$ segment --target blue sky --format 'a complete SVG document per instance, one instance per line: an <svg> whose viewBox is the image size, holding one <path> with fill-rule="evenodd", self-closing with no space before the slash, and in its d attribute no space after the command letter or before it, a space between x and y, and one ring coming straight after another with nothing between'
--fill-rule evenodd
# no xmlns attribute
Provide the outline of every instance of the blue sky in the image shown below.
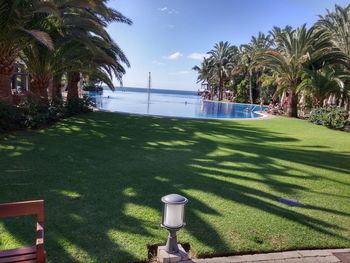
<svg viewBox="0 0 350 263"><path fill-rule="evenodd" d="M196 90L200 87L196 82L197 74L190 69L195 65L199 65L202 55L211 49L216 42L223 41L228 41L233 44L238 45L249 42L252 35L257 35L259 31L267 33L274 25L282 27L289 25L296 27L304 23L310 26L316 21L318 14L324 14L326 8L333 9L335 4L344 5L349 1L341 0L110 0L108 4L133 20L134 24L130 26L116 23L110 25L107 30L124 51L130 61L131 65L123 79L124 86L141 87L148 87L148 71L152 72L152 87L157 88L192 90Z"/></svg>

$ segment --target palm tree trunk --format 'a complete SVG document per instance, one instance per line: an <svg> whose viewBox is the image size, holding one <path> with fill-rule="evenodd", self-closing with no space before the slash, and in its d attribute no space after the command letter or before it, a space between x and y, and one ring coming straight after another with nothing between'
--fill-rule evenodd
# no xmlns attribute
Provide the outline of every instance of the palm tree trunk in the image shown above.
<svg viewBox="0 0 350 263"><path fill-rule="evenodd" d="M350 99L348 96L345 103L344 102L344 107L347 114L349 114L350 110ZM348 115L349 120L350 119L350 115Z"/></svg>
<svg viewBox="0 0 350 263"><path fill-rule="evenodd" d="M61 86L61 75L54 75L52 79L52 99L57 99L61 100L62 99Z"/></svg>
<svg viewBox="0 0 350 263"><path fill-rule="evenodd" d="M298 117L298 108L297 110L298 97L296 93L294 92L290 92L288 98L287 116L290 117Z"/></svg>
<svg viewBox="0 0 350 263"><path fill-rule="evenodd" d="M221 76L219 83L219 100L220 102L223 98L223 79Z"/></svg>
<svg viewBox="0 0 350 263"><path fill-rule="evenodd" d="M10 50L6 49L3 45L0 44L0 101L3 101L12 103L12 96L11 87L12 77L15 70L15 62L16 54L15 50L11 49Z"/></svg>
<svg viewBox="0 0 350 263"><path fill-rule="evenodd" d="M253 71L249 70L249 100L250 104L253 104L253 95L252 80L252 72Z"/></svg>
<svg viewBox="0 0 350 263"><path fill-rule="evenodd" d="M12 74L2 74L0 71L0 101L12 103L11 82L11 78Z"/></svg>
<svg viewBox="0 0 350 263"><path fill-rule="evenodd" d="M80 80L80 73L78 72L69 72L67 77L68 81L67 91L68 90L67 96L67 100L78 98L79 98L78 89L78 84Z"/></svg>
<svg viewBox="0 0 350 263"><path fill-rule="evenodd" d="M48 103L48 92L49 80L48 78L44 78L40 76L32 75L31 78L32 76L30 83L30 90L34 95L36 98L45 103Z"/></svg>

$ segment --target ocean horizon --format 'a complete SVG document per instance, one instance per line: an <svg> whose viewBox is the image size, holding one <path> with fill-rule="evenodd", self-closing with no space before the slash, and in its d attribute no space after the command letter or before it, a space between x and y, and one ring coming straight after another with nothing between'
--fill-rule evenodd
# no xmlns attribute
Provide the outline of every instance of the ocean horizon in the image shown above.
<svg viewBox="0 0 350 263"><path fill-rule="evenodd" d="M151 93L168 94L172 94L191 95L197 95L197 91L181 90L168 89L160 88L151 88L150 91ZM136 87L115 87L115 90L118 91L137 92L148 92L148 88ZM110 90L107 86L103 86L104 90Z"/></svg>

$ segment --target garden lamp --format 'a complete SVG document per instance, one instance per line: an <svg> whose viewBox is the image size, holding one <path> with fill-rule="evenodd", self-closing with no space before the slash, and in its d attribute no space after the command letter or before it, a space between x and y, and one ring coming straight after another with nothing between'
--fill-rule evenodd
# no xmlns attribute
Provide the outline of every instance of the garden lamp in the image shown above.
<svg viewBox="0 0 350 263"><path fill-rule="evenodd" d="M185 206L188 201L188 199L180 195L176 194L170 194L161 198L163 205L163 211L162 222L161 226L169 231L169 234L165 249L169 254L175 254L179 252L177 241L176 232L185 226L184 218Z"/></svg>

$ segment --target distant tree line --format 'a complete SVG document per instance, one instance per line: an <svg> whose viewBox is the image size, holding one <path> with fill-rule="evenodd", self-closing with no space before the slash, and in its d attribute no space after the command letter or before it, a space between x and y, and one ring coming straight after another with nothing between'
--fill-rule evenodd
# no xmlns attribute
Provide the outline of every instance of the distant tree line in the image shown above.
<svg viewBox="0 0 350 263"><path fill-rule="evenodd" d="M331 104L344 108L348 113L350 105L350 5L343 7L336 5L334 11L329 11L324 15L320 15L318 21L308 29L305 24L297 28L289 26L284 28L274 27L268 34L260 33L252 37L250 42L239 47L226 42L219 42L208 53L208 57L204 58L200 66L193 67L198 73L198 82L204 83L208 86L209 98L215 98L222 100L226 91L232 91L234 101L241 102L256 103L262 101L267 102L272 99L283 103L282 98L286 103L286 115L292 117L296 117L306 109L316 108Z"/></svg>

